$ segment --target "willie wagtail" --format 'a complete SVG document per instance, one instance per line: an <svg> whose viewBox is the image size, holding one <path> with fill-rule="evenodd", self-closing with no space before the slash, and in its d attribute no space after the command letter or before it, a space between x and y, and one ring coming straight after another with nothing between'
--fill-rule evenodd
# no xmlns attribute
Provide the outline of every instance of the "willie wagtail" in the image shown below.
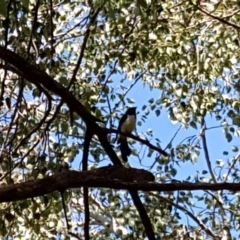
<svg viewBox="0 0 240 240"><path fill-rule="evenodd" d="M136 125L136 107L130 107L132 108L128 108L124 115L121 118L119 122L118 130L122 132L127 134L130 133L135 129ZM117 143L121 144L120 145L120 150L121 152L122 158L126 163L128 160L128 156L130 156L131 152L131 150L129 146L128 147L127 137L119 134L118 137Z"/></svg>

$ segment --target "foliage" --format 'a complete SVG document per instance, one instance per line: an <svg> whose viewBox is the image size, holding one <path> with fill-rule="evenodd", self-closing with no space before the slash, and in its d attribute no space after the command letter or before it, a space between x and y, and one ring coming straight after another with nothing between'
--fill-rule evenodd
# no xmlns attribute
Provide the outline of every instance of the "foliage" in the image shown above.
<svg viewBox="0 0 240 240"><path fill-rule="evenodd" d="M156 129L140 132L141 126L154 118L159 120L164 114L168 113L168 121L181 127L165 141L170 157L163 157L130 139L135 161L143 167L153 172L159 182L180 181L185 180L193 182L239 182L239 150L235 143L240 134L239 69L239 45L240 17L238 1L172 1L137 0L107 1L59 1L55 0L17 1L7 0L0 3L0 34L1 45L13 51L30 63L45 71L63 86L67 88L91 113L107 122L108 127L113 128L124 110L122 106L135 104L140 112L138 116L139 124L137 132L157 146L165 137ZM58 96L38 85L31 84L2 61L1 65L1 138L1 184L11 184L44 177L59 172L62 166L81 170L81 158L83 151L85 124ZM237 211L239 204L239 193L199 191L193 192L182 191L174 193L140 193L158 239L166 239L189 235L198 239L225 239L238 239L239 215ZM1 204L1 216L0 233L2 237L12 237L16 239L40 239L71 238L66 226L59 192L49 195L21 201ZM128 193L109 189L91 189L89 193L90 211L90 231L91 239L143 239L146 235L138 214ZM78 234L80 240L83 236L84 212L83 193L81 189L65 191L65 198L72 233ZM90 145L89 166L92 168L108 164L109 160L98 140L94 138ZM225 149L217 149L219 138L215 139L215 149L208 147L208 138L215 129L221 129L226 139ZM201 162L201 170L187 173L186 180L179 177L180 168ZM131 91L139 91L141 85L151 89L143 88L139 94L145 103L140 107L131 95ZM110 141L113 145L115 136L111 135ZM149 157L147 166L142 162Z"/></svg>

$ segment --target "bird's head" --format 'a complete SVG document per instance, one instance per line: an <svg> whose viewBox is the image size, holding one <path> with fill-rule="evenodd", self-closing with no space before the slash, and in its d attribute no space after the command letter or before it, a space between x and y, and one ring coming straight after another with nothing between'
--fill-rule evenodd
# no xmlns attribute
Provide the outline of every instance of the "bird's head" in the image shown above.
<svg viewBox="0 0 240 240"><path fill-rule="evenodd" d="M129 115L136 115L136 108L138 107L132 107L128 108L129 109L125 112Z"/></svg>

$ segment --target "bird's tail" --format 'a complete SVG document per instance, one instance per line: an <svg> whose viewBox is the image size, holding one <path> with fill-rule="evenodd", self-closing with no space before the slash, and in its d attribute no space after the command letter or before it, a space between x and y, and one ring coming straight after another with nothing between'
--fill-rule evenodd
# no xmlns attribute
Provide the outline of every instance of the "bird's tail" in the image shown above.
<svg viewBox="0 0 240 240"><path fill-rule="evenodd" d="M127 141L125 140L121 140L120 145L120 149L123 161L127 162L128 160L128 156L130 156L131 152L131 150L129 146Z"/></svg>

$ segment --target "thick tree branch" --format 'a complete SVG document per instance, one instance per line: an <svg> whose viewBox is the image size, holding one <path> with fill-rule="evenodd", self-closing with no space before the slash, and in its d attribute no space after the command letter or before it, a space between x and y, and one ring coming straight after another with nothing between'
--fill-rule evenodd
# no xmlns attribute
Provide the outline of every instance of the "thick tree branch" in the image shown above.
<svg viewBox="0 0 240 240"><path fill-rule="evenodd" d="M140 199L136 190L129 191L135 206L140 216L146 232L147 237L151 240L155 240L156 239L154 234L150 219L149 218L145 208ZM94 131L102 145L102 146L107 154L110 158L114 165L118 166L122 166L122 165L118 157L110 144L109 144L106 133L106 129L101 129L103 128L96 127L95 131ZM127 176L122 175L125 177Z"/></svg>
<svg viewBox="0 0 240 240"><path fill-rule="evenodd" d="M40 84L46 89L58 95L66 102L70 109L78 113L82 119L86 122L93 122L100 120L90 114L82 104L64 87L59 83L51 78L48 74L34 66L30 64L24 59L15 53L8 50L0 46L0 58L4 60L13 66L17 70L16 73L19 74L27 80L32 83L36 85Z"/></svg>
<svg viewBox="0 0 240 240"><path fill-rule="evenodd" d="M48 194L54 191L60 191L71 188L87 187L100 188L107 188L118 189L150 191L163 191L196 190L207 190L216 191L221 190L240 191L240 183L219 183L215 184L203 183L191 183L187 182L179 183L159 184L153 182L153 177L151 173L144 170L135 169L131 168L117 167L110 166L93 170L81 172L75 171L70 171L64 172L38 180L30 181L2 187L0 189L0 203L5 202L11 202L44 195L44 194Z"/></svg>
<svg viewBox="0 0 240 240"><path fill-rule="evenodd" d="M87 127L91 127L97 136L104 149L111 160L115 165L121 165L120 161L109 142L107 138L107 132L96 124L96 121L100 121L90 113L67 89L57 82L52 79L48 74L34 66L30 64L20 56L0 46L0 58L4 60L14 67L17 71L15 72L30 82L36 85L40 85L47 90L52 92L61 97L63 101L67 103L68 106L71 111L75 111L83 120L86 123ZM152 240L156 240L151 223L151 222L145 209L136 191L132 190L130 193L134 203L139 213L146 232L148 238Z"/></svg>

